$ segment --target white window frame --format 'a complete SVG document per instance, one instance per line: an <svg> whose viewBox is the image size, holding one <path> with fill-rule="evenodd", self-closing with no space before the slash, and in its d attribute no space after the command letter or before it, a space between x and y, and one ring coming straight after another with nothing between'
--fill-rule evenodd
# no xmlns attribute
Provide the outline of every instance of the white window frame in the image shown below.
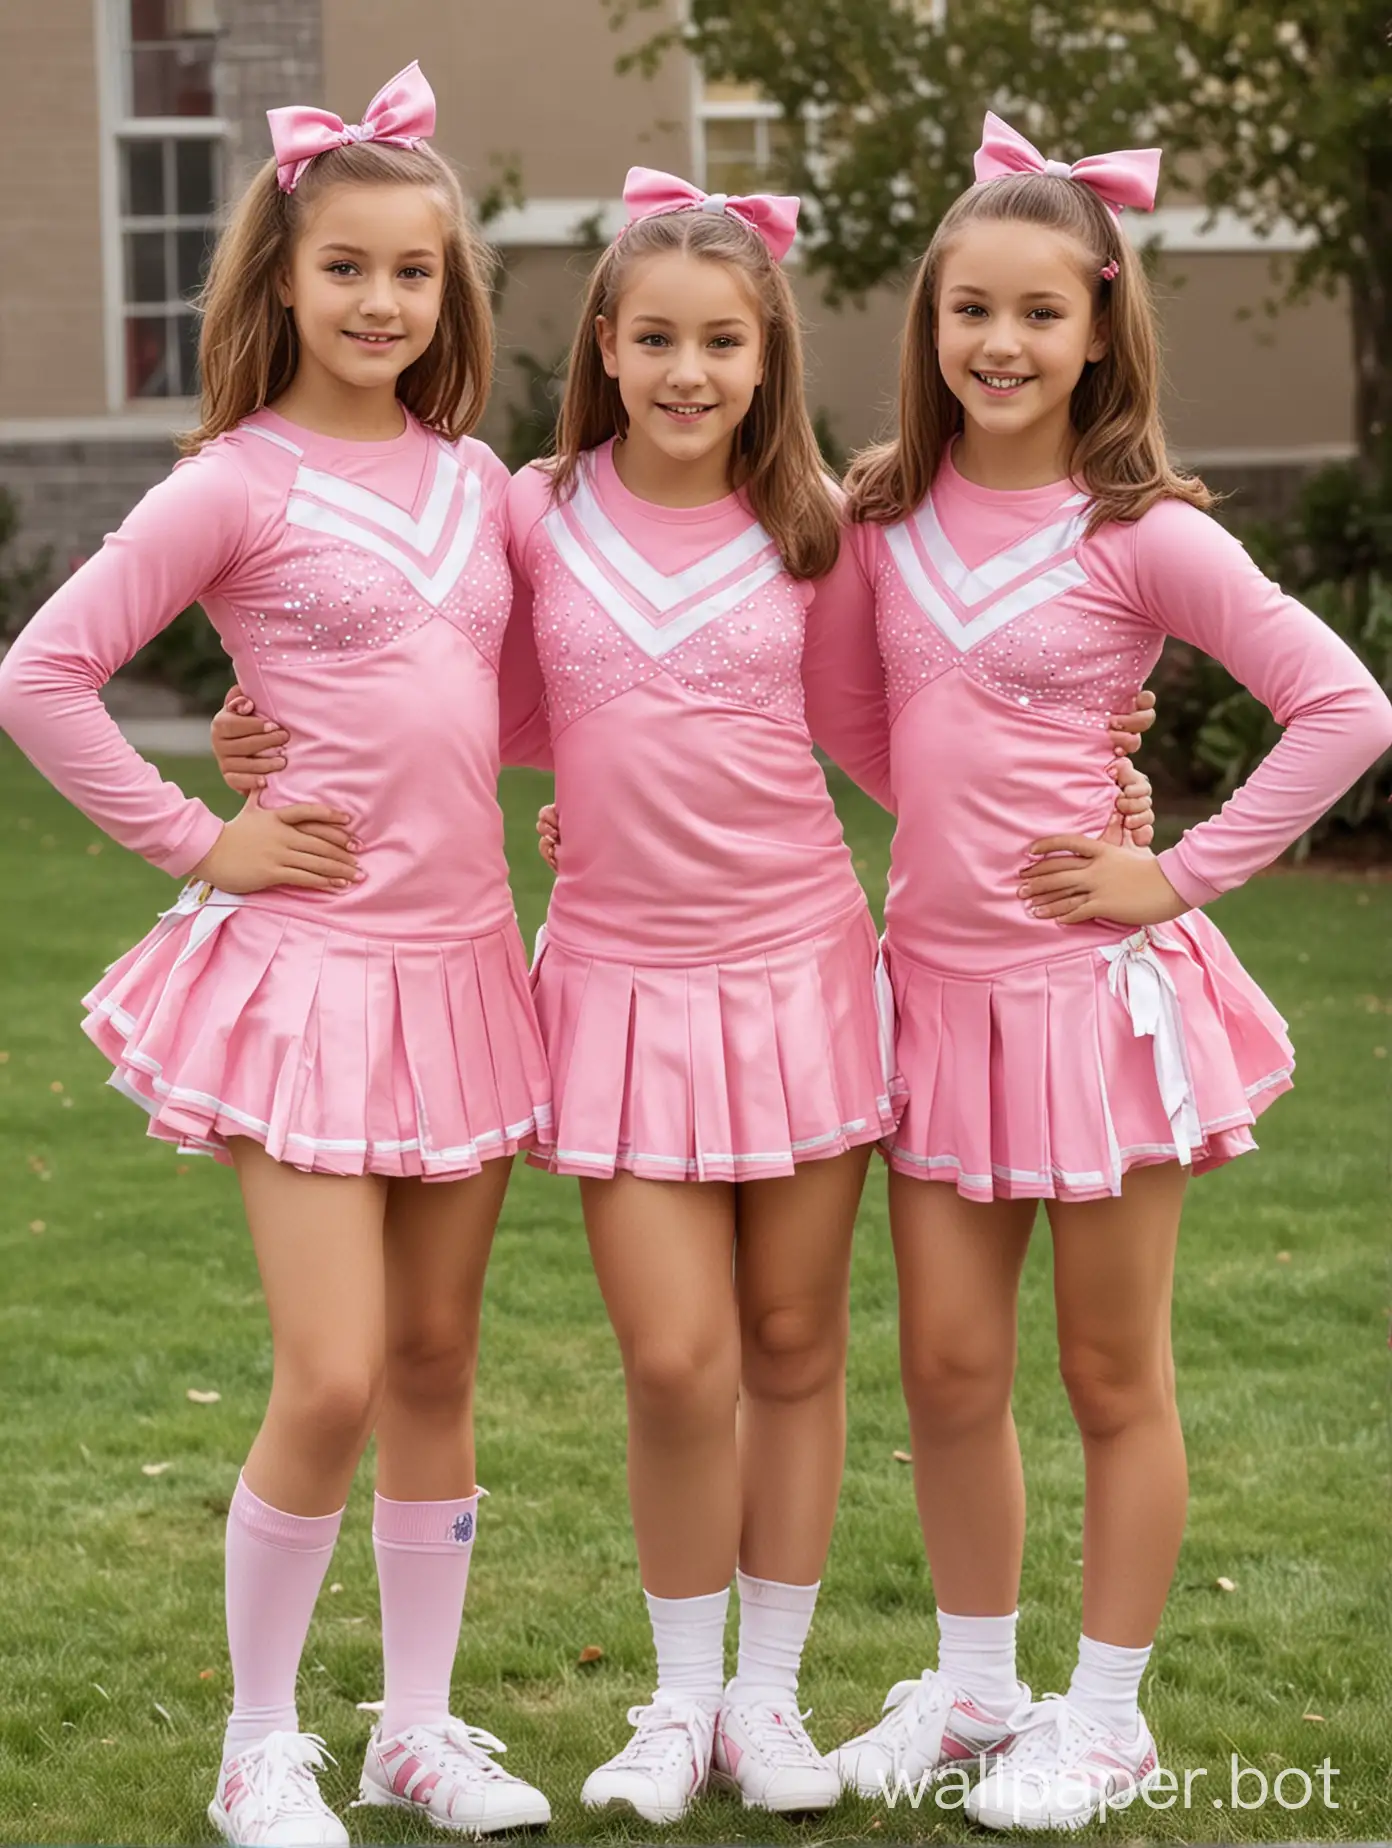
<svg viewBox="0 0 1392 1848"><path fill-rule="evenodd" d="M228 123L220 116L135 117L127 109L125 78L129 0L94 0L98 79L105 375L108 413L140 413L147 405L156 418L161 407L189 408L197 402L194 397L128 397L126 389L126 321L135 317L126 312L123 235L126 230L203 228L207 219L172 216L151 220L123 217L121 206L121 143L133 140L204 140L226 145ZM152 313L188 312L185 302L139 305L142 311Z"/></svg>

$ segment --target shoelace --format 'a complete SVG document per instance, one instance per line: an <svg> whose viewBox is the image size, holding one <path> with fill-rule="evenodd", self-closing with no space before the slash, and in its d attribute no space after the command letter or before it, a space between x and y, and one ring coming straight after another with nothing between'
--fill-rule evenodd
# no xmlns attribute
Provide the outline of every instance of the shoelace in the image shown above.
<svg viewBox="0 0 1392 1848"><path fill-rule="evenodd" d="M1023 1774L1032 1782L1043 1782L1054 1768L1066 1767L1106 1738L1105 1729L1098 1723L1069 1705L1065 1696L1046 1693L1016 1730L1015 1742L1003 1763L1011 1775Z"/></svg>
<svg viewBox="0 0 1392 1848"><path fill-rule="evenodd" d="M788 1766L800 1766L814 1761L819 1764L825 1762L801 1723L811 1714L811 1708L802 1713L794 1709L787 1713L770 1704L735 1708L751 1734L757 1739L760 1751L770 1763Z"/></svg>
<svg viewBox="0 0 1392 1848"><path fill-rule="evenodd" d="M683 1708L649 1705L630 1708L626 1717L635 1730L633 1737L612 1762L616 1766L647 1771L662 1770L679 1751L685 1751L684 1741L688 1741L698 1764L704 1764L709 1758L709 1736L713 1729L711 1718L697 1707Z"/></svg>
<svg viewBox="0 0 1392 1848"><path fill-rule="evenodd" d="M907 1739L922 1720L947 1709L953 1704L953 1693L936 1670L928 1669L918 1678L899 1682L891 1688L884 1703L883 1718L873 1730L886 1742L899 1742Z"/></svg>
<svg viewBox="0 0 1392 1848"><path fill-rule="evenodd" d="M424 1733L427 1737L463 1757L472 1770L497 1780L510 1780L511 1775L494 1762L492 1754L507 1754L507 1745L486 1730L452 1717L438 1726L422 1727L412 1730Z"/></svg>
<svg viewBox="0 0 1392 1848"><path fill-rule="evenodd" d="M261 1820L293 1814L319 1814L324 1806L311 1772L328 1763L336 1763L321 1736L278 1731L268 1735L259 1748L237 1756L248 1799L255 1803Z"/></svg>

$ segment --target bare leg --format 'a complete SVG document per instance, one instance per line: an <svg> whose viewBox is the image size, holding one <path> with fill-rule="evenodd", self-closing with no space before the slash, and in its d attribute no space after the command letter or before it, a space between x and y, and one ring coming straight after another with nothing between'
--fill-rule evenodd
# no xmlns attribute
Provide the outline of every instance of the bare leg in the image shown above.
<svg viewBox="0 0 1392 1848"><path fill-rule="evenodd" d="M845 1379L852 1234L871 1151L859 1148L839 1157L801 1164L792 1177L740 1183L737 1193L736 1271L742 1345L739 1445L742 1507L740 1567L753 1577L806 1586L820 1579L831 1537L845 1457Z"/></svg>
<svg viewBox="0 0 1392 1848"><path fill-rule="evenodd" d="M662 1598L692 1598L725 1590L734 1574L741 1527L735 1420L741 1354L732 1273L735 1226L734 1187L724 1183L669 1183L620 1174L609 1180L582 1179L582 1201L594 1266L623 1357L629 1413L628 1461L631 1504L644 1589Z"/></svg>
<svg viewBox="0 0 1392 1848"><path fill-rule="evenodd" d="M1121 1198L1085 1203L1050 1203L1061 1369L1082 1439L1085 1462L1083 1632L1098 1641L1135 1648L1151 1643L1163 1611L1179 1552L1187 1506L1187 1469L1176 1400L1170 1328L1173 1273L1186 1173L1177 1163L1135 1169L1126 1177Z"/></svg>
<svg viewBox="0 0 1392 1848"><path fill-rule="evenodd" d="M236 1137L231 1146L268 1307L274 1354L273 1384L265 1417L243 1469L248 1488L272 1507L297 1516L321 1516L340 1510L375 1420L383 1383L385 1319L382 1238L388 1186L380 1178L309 1175L272 1160L259 1143Z"/></svg>
<svg viewBox="0 0 1392 1848"><path fill-rule="evenodd" d="M1010 1404L1016 1353L1016 1314L1019 1280L1036 1211L1035 1201L967 1202L946 1184L890 1173L889 1200L900 1296L901 1370L910 1423L916 1493L938 1607L958 1615L991 1616L1012 1613L1017 1606L1024 1534L1025 1498L1019 1448Z"/></svg>
<svg viewBox="0 0 1392 1848"><path fill-rule="evenodd" d="M486 1163L479 1174L455 1183L391 1182L385 1233L386 1380L378 1422L377 1488L382 1495L400 1501L447 1500L470 1496L475 1486L473 1398L484 1277L512 1163L501 1159Z"/></svg>

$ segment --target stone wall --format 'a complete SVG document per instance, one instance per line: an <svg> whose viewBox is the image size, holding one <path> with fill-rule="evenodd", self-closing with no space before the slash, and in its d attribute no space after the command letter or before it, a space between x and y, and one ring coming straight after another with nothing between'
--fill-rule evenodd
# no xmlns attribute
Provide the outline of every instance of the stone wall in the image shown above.
<svg viewBox="0 0 1392 1848"><path fill-rule="evenodd" d="M228 124L228 191L234 198L249 172L272 152L265 111L294 102L322 102L323 64L320 0L218 0L220 35L217 76L219 107Z"/></svg>
<svg viewBox="0 0 1392 1848"><path fill-rule="evenodd" d="M171 440L161 435L139 439L93 439L18 443L0 442L0 486L11 494L19 511L19 530L13 551L24 560L45 548L51 550L51 588L100 547L105 534L114 530L148 489L167 474L176 456Z"/></svg>

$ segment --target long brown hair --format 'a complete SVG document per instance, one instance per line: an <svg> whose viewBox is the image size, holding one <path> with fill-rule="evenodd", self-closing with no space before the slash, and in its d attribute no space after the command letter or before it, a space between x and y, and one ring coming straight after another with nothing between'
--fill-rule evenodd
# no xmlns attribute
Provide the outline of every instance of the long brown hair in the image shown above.
<svg viewBox="0 0 1392 1848"><path fill-rule="evenodd" d="M729 215L687 211L639 218L601 255L592 273L570 357L551 470L554 500L572 493L583 453L627 432L628 424L617 381L605 372L595 324L600 315L612 322L636 264L659 253L678 252L729 266L745 280L760 311L764 337L763 379L735 438L734 485L745 493L754 515L774 540L788 574L799 579L819 578L832 568L839 548L840 518L805 404L801 326L789 281L757 232Z"/></svg>
<svg viewBox="0 0 1392 1848"><path fill-rule="evenodd" d="M1144 266L1111 211L1089 187L1056 174L1011 175L968 190L949 209L935 232L912 285L901 354L898 438L863 451L851 464L846 482L850 519L884 524L904 517L923 501L963 420L962 407L945 382L936 358L935 321L942 264L956 237L969 224L992 221L1022 222L1045 227L1073 240L1094 290L1095 311L1108 314L1109 344L1103 359L1087 365L1073 392L1070 411L1074 440L1068 471L1093 498L1089 533L1111 520L1135 521L1154 503L1171 497L1206 510L1215 498L1197 477L1178 471L1169 460L1159 409L1160 360L1154 308ZM1115 263L1115 278L1106 281L1099 272Z"/></svg>
<svg viewBox="0 0 1392 1848"><path fill-rule="evenodd" d="M280 190L273 158L256 173L238 202L216 248L200 301L201 423L181 439L181 449L189 454L281 395L295 376L300 348L293 316L280 300L278 287L290 264L294 244L315 204L335 185L418 185L430 190L441 214L444 250L444 274L440 318L430 346L397 380L397 397L424 424L452 440L476 426L485 407L492 374L493 342L489 252L471 225L459 181L451 166L426 144L410 150L365 141L329 151L315 159L291 194Z"/></svg>

